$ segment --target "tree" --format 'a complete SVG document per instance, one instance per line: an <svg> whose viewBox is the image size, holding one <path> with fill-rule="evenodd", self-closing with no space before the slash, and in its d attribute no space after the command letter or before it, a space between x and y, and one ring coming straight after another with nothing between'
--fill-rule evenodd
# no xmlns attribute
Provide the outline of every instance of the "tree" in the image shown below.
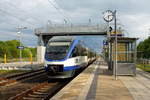
<svg viewBox="0 0 150 100"><path fill-rule="evenodd" d="M31 52L33 57L36 57L37 52L37 48L29 48Z"/></svg>
<svg viewBox="0 0 150 100"><path fill-rule="evenodd" d="M19 46L20 42L17 40L9 40L11 41L7 41L5 42L7 46L7 48L11 54L11 56L7 56L13 58L18 58L19 56L19 49L18 51L17 46Z"/></svg>
<svg viewBox="0 0 150 100"><path fill-rule="evenodd" d="M138 58L150 58L150 37L146 39L145 40L140 42L137 47L138 53L137 54Z"/></svg>
<svg viewBox="0 0 150 100"><path fill-rule="evenodd" d="M17 46L21 45L19 44L21 43L17 40L11 40L7 41L0 41L0 58L3 58L4 54L7 54L7 58L18 58L19 56L19 49L17 49ZM26 47L24 48L26 49L22 50L22 57L30 57L31 52L32 54L32 56L35 57L36 55L36 48L32 48Z"/></svg>

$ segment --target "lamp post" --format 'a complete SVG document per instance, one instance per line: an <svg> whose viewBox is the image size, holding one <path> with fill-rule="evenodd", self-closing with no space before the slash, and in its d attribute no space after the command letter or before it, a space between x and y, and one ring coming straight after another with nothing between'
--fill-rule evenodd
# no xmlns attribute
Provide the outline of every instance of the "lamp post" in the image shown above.
<svg viewBox="0 0 150 100"><path fill-rule="evenodd" d="M117 35L116 28L117 30L116 17L116 9L114 12L110 10L107 10L104 14L103 19L104 17L104 19L108 24L108 26L109 28L109 22L111 22L114 18L114 26L115 40L115 53L114 66L114 71L116 81L117 79ZM108 33L108 38L110 39L111 36L110 35L111 32L109 30L110 30L108 27L108 30L107 29ZM109 61L110 59L110 55L111 57L110 52L110 43L109 46Z"/></svg>
<svg viewBox="0 0 150 100"><path fill-rule="evenodd" d="M110 10L108 10L103 13L104 14L103 18L107 23L107 31L108 45L108 63L109 63L108 67L109 65L108 69L110 70L112 65L111 64L111 54L110 47L111 49L110 45L110 41L111 31L112 29L109 24L114 18L113 12Z"/></svg>
<svg viewBox="0 0 150 100"><path fill-rule="evenodd" d="M20 62L22 62L22 50L21 46L22 46L21 42L21 38L22 32L20 32L24 29L27 29L27 27L17 27L17 33L19 37L19 47L18 48L20 52L19 54Z"/></svg>
<svg viewBox="0 0 150 100"><path fill-rule="evenodd" d="M115 40L115 78L117 81L117 67L118 69L117 62L118 62L117 58L118 54L117 49L117 33L116 28L117 30L116 17L116 9L113 14L114 14L114 26Z"/></svg>
<svg viewBox="0 0 150 100"><path fill-rule="evenodd" d="M150 27L148 30L148 37L150 37Z"/></svg>

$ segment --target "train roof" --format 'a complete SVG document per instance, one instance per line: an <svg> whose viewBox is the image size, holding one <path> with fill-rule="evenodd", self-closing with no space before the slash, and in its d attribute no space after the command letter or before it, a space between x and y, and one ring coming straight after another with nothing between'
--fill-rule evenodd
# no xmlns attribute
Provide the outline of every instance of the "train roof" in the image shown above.
<svg viewBox="0 0 150 100"><path fill-rule="evenodd" d="M56 36L52 37L49 41L62 41L67 42L71 42L76 38L73 36Z"/></svg>

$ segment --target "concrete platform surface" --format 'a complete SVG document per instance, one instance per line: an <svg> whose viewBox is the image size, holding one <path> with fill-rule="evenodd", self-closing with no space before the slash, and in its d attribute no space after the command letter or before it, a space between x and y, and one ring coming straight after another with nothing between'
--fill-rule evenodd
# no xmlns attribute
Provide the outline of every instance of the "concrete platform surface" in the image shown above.
<svg viewBox="0 0 150 100"><path fill-rule="evenodd" d="M107 70L107 66L102 66L102 64L99 68L99 70L97 74L97 79L94 79L95 81L96 82L92 81L96 84L94 85L93 83L93 88L91 85L91 88L87 97L86 100L134 100L132 96L129 92L127 88L125 86L120 79L116 80L114 78L111 74L112 73Z"/></svg>
<svg viewBox="0 0 150 100"><path fill-rule="evenodd" d="M50 99L53 100L150 100L149 93L150 95L150 84L148 87L149 82L150 82L148 78L144 78L141 74L142 73L143 75L143 72L140 71L137 75L136 77L130 76L122 77L124 76L119 76L118 80L115 80L114 76L112 76L111 72L108 71L106 65L102 65L99 60L97 61L91 65L73 80L68 84L54 96ZM145 76L148 77L150 76L146 73L144 73Z"/></svg>
<svg viewBox="0 0 150 100"><path fill-rule="evenodd" d="M134 100L150 100L150 73L142 71L143 70L137 69L137 73L136 77L131 77L123 76L118 78L123 82L130 92L134 98Z"/></svg>
<svg viewBox="0 0 150 100"><path fill-rule="evenodd" d="M96 72L95 72L98 67L99 66L96 66L93 64L89 66L83 73L79 75L66 86L61 90L54 96L52 96L54 97L50 99L52 100L85 100L89 90L92 83L92 81L94 78Z"/></svg>

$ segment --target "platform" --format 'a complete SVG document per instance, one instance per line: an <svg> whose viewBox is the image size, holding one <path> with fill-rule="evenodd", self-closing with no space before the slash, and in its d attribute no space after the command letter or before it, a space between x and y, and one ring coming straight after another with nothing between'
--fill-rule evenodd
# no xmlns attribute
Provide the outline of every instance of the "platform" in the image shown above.
<svg viewBox="0 0 150 100"><path fill-rule="evenodd" d="M91 65L73 80L68 84L54 96L50 99L53 100L150 100L149 97L150 99L150 77L149 73L146 73L138 69L137 71L137 75L136 77L130 76L120 76L119 75L118 80L115 80L114 76L112 76L111 71L110 73L107 69L108 66L101 64L99 60L98 60Z"/></svg>

